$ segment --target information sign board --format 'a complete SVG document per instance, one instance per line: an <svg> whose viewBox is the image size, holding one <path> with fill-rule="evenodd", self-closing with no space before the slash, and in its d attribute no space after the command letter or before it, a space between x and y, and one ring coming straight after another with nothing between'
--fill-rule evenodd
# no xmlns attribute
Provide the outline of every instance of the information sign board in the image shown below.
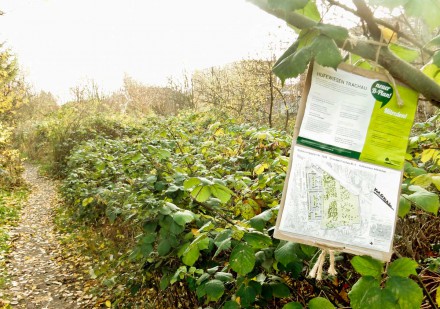
<svg viewBox="0 0 440 309"><path fill-rule="evenodd" d="M385 75L342 64L337 70L314 64L310 70L297 122L288 173L274 235L278 238L318 246L326 247L355 254L366 254L385 261L390 260L392 253L392 246L399 200L403 166L409 134L411 129L417 104L418 94L404 85L390 81Z"/></svg>

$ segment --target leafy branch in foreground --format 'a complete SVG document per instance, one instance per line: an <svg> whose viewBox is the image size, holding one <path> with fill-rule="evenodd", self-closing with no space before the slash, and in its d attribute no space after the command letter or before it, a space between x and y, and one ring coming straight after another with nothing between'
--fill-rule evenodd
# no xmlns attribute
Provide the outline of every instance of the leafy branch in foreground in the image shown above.
<svg viewBox="0 0 440 309"><path fill-rule="evenodd" d="M425 73L401 58L391 50L388 44L382 40L382 35L370 8L363 0L352 1L357 8L357 11L351 9L347 12L356 15L366 22L368 29L368 33L373 39L361 39L348 35L349 30L342 27L322 23L315 18L319 14L314 1L284 0L277 2L266 0L248 0L268 13L285 21L290 25L300 30L299 38L285 53L274 68L274 72L283 80L287 78L294 77L303 72L310 61L314 59L322 65L335 68L343 59L337 47L366 59L376 62L384 68L393 76L419 92L436 106L440 108L440 84L434 79L440 71L440 50L430 51L432 61L435 71L434 75ZM424 20L432 30L440 25L440 3L436 1L422 3L411 0L394 2L393 8L404 4L403 8L407 14ZM434 38L428 46L438 47L438 38ZM414 8L419 5L419 10ZM343 10L348 7L342 6ZM330 1L331 5L335 1Z"/></svg>

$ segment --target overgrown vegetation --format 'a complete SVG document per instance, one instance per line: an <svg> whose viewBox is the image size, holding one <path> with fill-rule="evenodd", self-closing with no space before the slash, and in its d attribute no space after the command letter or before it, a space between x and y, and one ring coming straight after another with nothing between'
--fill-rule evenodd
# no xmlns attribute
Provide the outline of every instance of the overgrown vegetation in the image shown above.
<svg viewBox="0 0 440 309"><path fill-rule="evenodd" d="M60 219L64 230L76 224L72 237L65 239L66 246L75 247L75 242L86 244L76 247L92 260L99 261L91 266L90 274L97 285L94 290L101 301L109 298L114 306L193 307L202 305L228 308L300 306L326 304L360 308L377 305L373 296L371 302L359 303L366 293L379 293L391 303L400 302L412 308L419 307L423 297L422 287L407 277L434 280L440 276L438 266L438 236L435 229L439 221L433 214L438 213L438 197L435 185L420 184L417 175L437 176L432 161L436 156L427 159L423 149L437 138L437 134L427 133L428 129L436 132L437 118L416 125L423 130L412 138L404 182L410 184L401 202L397 251L401 258L384 270L382 264L367 257L359 257L350 264L350 255L338 254L338 279L326 275L325 280L318 283L306 276L316 259L316 248L273 239L271 228L275 221L286 171L291 140L290 134L265 127L258 128L229 118L213 117L209 114L191 113L165 118L149 117L138 123L127 124L123 130L106 121L107 116L75 117L75 111L67 117L59 117L71 107L64 107L45 121L45 134L51 136L67 127L49 119L83 119L75 126L76 133L62 136L69 140L63 161L47 160L48 168L56 175L65 175L61 191L68 205ZM410 250L404 228L415 217L433 224L426 232L423 243L413 242ZM49 139L41 140L36 133L34 139L45 152L45 156L58 146L57 141ZM433 298L436 285L428 285ZM390 267L404 270L396 272L390 271ZM389 282L384 287L381 278ZM418 263L407 258L417 258ZM103 125L96 131L96 124ZM404 296L411 290L411 297Z"/></svg>
<svg viewBox="0 0 440 309"><path fill-rule="evenodd" d="M106 97L100 94L96 85L72 88L76 100L58 108L48 93L31 97L31 104L22 106L18 115L1 118L19 122L14 136L16 145L31 159L42 164L44 171L63 180L61 192L65 200L58 218L59 228L71 234L63 239L65 246L79 251L90 263L89 276L100 305L109 299L114 307L191 308L201 306L219 308L328 308L341 307L364 308L437 308L440 302L440 274L439 197L440 183L439 114L415 125L407 153L397 227L393 261L385 264L366 256L336 255L338 276L325 275L321 282L306 277L317 258L317 248L274 239L272 233L283 188L292 134L272 127L290 129L293 122L290 114L299 96L295 87L283 94L281 82L271 72L272 61L244 61L227 68L198 72L183 85L172 84L167 88L147 87L127 77L124 81L124 90ZM335 67L343 60L372 70L383 70L377 63L421 92L438 106L439 36L431 38L439 22L438 14L423 2L417 11L415 1L370 1L370 6L399 7L409 15L399 18L403 29L373 17L365 1L353 1L356 10L331 0L322 5L328 10L338 7L360 18L364 36L377 42L354 40L346 28L322 23L323 19L314 1L275 1L253 0L259 7L301 29L299 38L274 65L274 72L283 80L300 75L312 59L323 65ZM10 144L10 128L0 131L0 169L6 176L0 182L9 192L20 183L21 162ZM10 111L20 106L22 83L15 96L6 96L0 108ZM16 218L16 208L0 205L4 211L9 221ZM388 42L383 41L385 33L378 24L392 32ZM398 44L393 38L394 32L404 39L404 44ZM407 29L420 36L416 39L404 34ZM342 57L338 46L351 53ZM41 116L35 117L35 110L44 111ZM415 67L426 65L421 72ZM410 69L406 62L416 63Z"/></svg>
<svg viewBox="0 0 440 309"><path fill-rule="evenodd" d="M23 168L19 153L12 145L13 123L13 115L15 110L21 105L26 102L26 93L23 81L19 76L16 61L10 51L6 49L0 43L0 270L0 287L4 284L7 278L4 272L5 254L9 249L7 228L16 223L21 205L23 204L26 194L21 176Z"/></svg>

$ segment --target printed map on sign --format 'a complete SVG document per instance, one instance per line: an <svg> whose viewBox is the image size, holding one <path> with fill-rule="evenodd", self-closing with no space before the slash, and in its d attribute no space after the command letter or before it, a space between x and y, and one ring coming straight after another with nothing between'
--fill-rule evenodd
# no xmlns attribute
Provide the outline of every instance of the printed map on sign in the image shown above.
<svg viewBox="0 0 440 309"><path fill-rule="evenodd" d="M385 192L390 199L398 194L400 183L393 180L400 180L400 172L370 165L327 154L300 146L295 147L291 173L297 177L290 177L286 197L283 215L279 227L280 231L299 235L310 236L330 241L353 245L373 250L387 251L392 242L394 222L397 206L396 201L390 206L377 196L376 191Z"/></svg>

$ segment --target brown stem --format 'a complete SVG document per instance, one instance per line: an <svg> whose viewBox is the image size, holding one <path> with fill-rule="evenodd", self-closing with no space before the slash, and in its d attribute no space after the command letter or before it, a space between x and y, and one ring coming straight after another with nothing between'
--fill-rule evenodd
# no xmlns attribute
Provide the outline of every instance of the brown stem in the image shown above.
<svg viewBox="0 0 440 309"><path fill-rule="evenodd" d="M368 6L366 4L364 0L352 0L355 5L357 9L357 15L363 19L367 24L368 29L373 38L377 41L381 41L381 31L378 26L376 22L372 12Z"/></svg>
<svg viewBox="0 0 440 309"><path fill-rule="evenodd" d="M374 22L377 24L385 27L392 30L394 32L400 37L406 40L415 46L416 46L420 49L427 54L431 56L433 55L433 51L430 50L425 48L424 47L420 42L407 34L400 29L386 21L380 19L374 18ZM337 1L333 0L326 0L332 5L334 5L339 7L349 12L358 17L360 17L357 11Z"/></svg>

